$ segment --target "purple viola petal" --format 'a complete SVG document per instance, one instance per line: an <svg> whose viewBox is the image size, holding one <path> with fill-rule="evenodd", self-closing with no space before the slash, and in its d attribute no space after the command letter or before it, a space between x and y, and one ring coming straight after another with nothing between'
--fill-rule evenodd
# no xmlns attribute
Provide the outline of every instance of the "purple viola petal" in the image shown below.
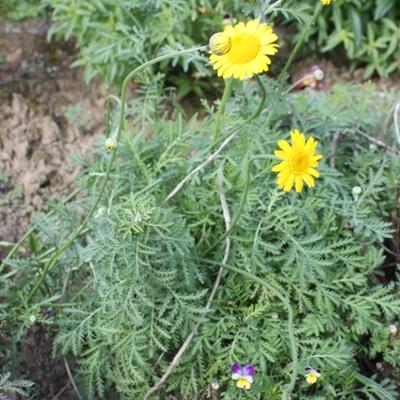
<svg viewBox="0 0 400 400"><path fill-rule="evenodd" d="M310 372L314 371L314 367L313 369L311 366L307 366L304 368L306 372Z"/></svg>
<svg viewBox="0 0 400 400"><path fill-rule="evenodd" d="M322 374L321 373L320 369L316 368L315 370L318 374Z"/></svg>
<svg viewBox="0 0 400 400"><path fill-rule="evenodd" d="M250 365L247 365L243 367L243 375L246 376L253 376L255 374L255 370L254 366Z"/></svg>
<svg viewBox="0 0 400 400"><path fill-rule="evenodd" d="M242 367L238 364L233 364L231 368L232 373L241 374L242 372Z"/></svg>

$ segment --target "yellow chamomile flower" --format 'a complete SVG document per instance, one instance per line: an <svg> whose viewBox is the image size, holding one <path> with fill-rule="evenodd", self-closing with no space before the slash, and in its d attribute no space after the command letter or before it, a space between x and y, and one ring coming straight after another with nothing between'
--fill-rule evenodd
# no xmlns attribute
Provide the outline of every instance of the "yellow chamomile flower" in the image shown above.
<svg viewBox="0 0 400 400"><path fill-rule="evenodd" d="M308 373L305 375L307 383L311 385L317 382L318 378L320 378L321 374L321 372L318 368L314 368L306 365L305 370Z"/></svg>
<svg viewBox="0 0 400 400"><path fill-rule="evenodd" d="M305 135L297 130L291 130L291 145L285 140L278 141L278 145L280 149L273 152L277 157L283 160L277 165L273 166L272 170L278 173L277 186L287 192L291 190L294 184L296 192L301 192L303 188L303 180L309 188L315 186L314 177L320 177L319 172L314 168L318 166L318 162L323 156L315 154L317 143L312 136L306 141Z"/></svg>
<svg viewBox="0 0 400 400"><path fill-rule="evenodd" d="M320 0L323 5L328 5L333 1L335 0Z"/></svg>
<svg viewBox="0 0 400 400"><path fill-rule="evenodd" d="M210 39L210 60L219 77L228 78L233 77L241 80L252 77L253 75L268 71L271 60L269 56L276 54L278 46L276 43L278 36L274 34L271 27L260 22L258 18L245 23L241 22L233 26L229 24L225 27L224 31L214 34Z"/></svg>

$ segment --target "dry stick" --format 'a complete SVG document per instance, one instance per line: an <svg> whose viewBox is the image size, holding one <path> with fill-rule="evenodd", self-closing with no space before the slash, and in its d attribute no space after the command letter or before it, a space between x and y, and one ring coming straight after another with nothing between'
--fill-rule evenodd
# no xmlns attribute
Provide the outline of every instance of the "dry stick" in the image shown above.
<svg viewBox="0 0 400 400"><path fill-rule="evenodd" d="M73 388L78 396L80 400L82 400L82 398L76 384L70 369L69 366L69 365L65 357L63 357L63 359L66 371L71 384Z"/></svg>
<svg viewBox="0 0 400 400"><path fill-rule="evenodd" d="M193 339L194 336L197 332L202 322L201 318L196 324L194 328L185 341L177 353L169 366L156 385L149 389L143 400L147 400L162 387L177 365ZM203 313L204 317L209 311L223 276L224 270L223 264L226 264L230 254L231 244L231 238L227 235L223 260L209 297ZM223 190L223 175L221 170L218 176L218 183L221 189L220 198L226 229L228 232L231 228L231 219L228 205Z"/></svg>
<svg viewBox="0 0 400 400"><path fill-rule="evenodd" d="M341 134L339 131L334 133L332 141L330 147L330 156L329 158L331 167L334 168L336 163L336 146L339 139L341 135Z"/></svg>
<svg viewBox="0 0 400 400"><path fill-rule="evenodd" d="M391 151L395 153L396 154L400 154L400 151L393 148L389 146L384 142L369 135L359 129L356 129L357 133L364 137L372 143L373 143L382 147L389 151Z"/></svg>
<svg viewBox="0 0 400 400"><path fill-rule="evenodd" d="M194 175L205 167L211 162L217 158L222 151L234 138L239 132L241 127L239 127L230 135L225 139L218 149L205 160L181 180L175 187L167 196L163 201L162 204L163 205L169 201Z"/></svg>
<svg viewBox="0 0 400 400"><path fill-rule="evenodd" d="M68 382L52 399L50 400L56 400L60 397L62 393L64 393L66 389L70 386L70 382Z"/></svg>

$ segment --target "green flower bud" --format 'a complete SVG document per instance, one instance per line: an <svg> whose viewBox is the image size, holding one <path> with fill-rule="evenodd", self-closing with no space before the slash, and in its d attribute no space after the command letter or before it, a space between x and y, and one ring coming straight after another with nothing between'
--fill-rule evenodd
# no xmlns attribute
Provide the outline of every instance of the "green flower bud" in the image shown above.
<svg viewBox="0 0 400 400"><path fill-rule="evenodd" d="M114 151L117 147L118 144L117 141L113 138L110 137L106 139L105 144L105 149L110 152Z"/></svg>

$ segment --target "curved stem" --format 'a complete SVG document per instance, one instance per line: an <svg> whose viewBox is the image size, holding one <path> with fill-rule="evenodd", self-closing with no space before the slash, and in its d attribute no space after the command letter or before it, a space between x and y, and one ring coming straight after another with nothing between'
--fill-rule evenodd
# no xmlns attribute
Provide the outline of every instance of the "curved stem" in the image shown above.
<svg viewBox="0 0 400 400"><path fill-rule="evenodd" d="M31 227L19 240L12 248L2 262L0 266L0 273L5 266L5 262L9 259L12 258L24 241L35 231L35 227ZM62 205L68 202L80 192L80 189L76 189L76 190L69 194L66 198L61 201ZM49 216L51 216L54 212L55 211L50 211Z"/></svg>
<svg viewBox="0 0 400 400"><path fill-rule="evenodd" d="M293 310L288 299L277 289L273 285L249 272L226 264L221 264L221 266L228 270L244 276L251 280L260 284L269 290L276 295L286 308L288 313L288 333L290 345L292 361L292 372L288 388L283 391L282 395L282 400L288 400L290 395L293 391L295 386L297 377L298 351L297 342L294 334L293 315ZM203 261L213 264L220 264L211 260L201 259Z"/></svg>
<svg viewBox="0 0 400 400"><path fill-rule="evenodd" d="M216 117L216 121L214 130L213 143L213 148L219 140L221 124L222 116L224 112L226 103L229 98L231 94L233 80L234 79L230 78L226 80L225 81L225 86L223 94Z"/></svg>
<svg viewBox="0 0 400 400"><path fill-rule="evenodd" d="M28 302L36 293L43 283L48 273L58 260L61 254L69 247L85 228L98 206L106 187L116 158L116 149L114 149L111 156L106 173L106 174L96 199L83 222L70 236L66 241L64 245L60 247L57 251L44 267L43 272L39 279L29 293L26 300ZM127 75L122 84L120 97L121 101L120 107L119 120L115 135L115 139L118 143L120 139L125 116L126 94L128 84L133 77L139 72L149 66L164 60L185 54L196 52L207 48L207 46L202 46L188 49L176 51L157 57L142 64L133 70Z"/></svg>
<svg viewBox="0 0 400 400"><path fill-rule="evenodd" d="M266 91L264 86L261 81L261 80L257 75L257 81L261 90L261 100L255 112L247 119L241 124L237 127L235 127L229 132L228 137L224 139L218 149L182 179L174 188L165 198L162 203L162 205L166 204L171 198L175 196L184 185L186 183L198 172L204 168L217 157L224 148L227 145L233 140L236 135L243 127L247 125L253 120L258 117L264 108L266 100Z"/></svg>
<svg viewBox="0 0 400 400"><path fill-rule="evenodd" d="M293 62L298 53L298 52L303 44L304 41L311 28L314 24L316 21L323 6L322 3L319 3L316 8L312 17L310 21L304 28L301 33L300 37L296 44L287 61L278 78L278 80L281 84L289 68Z"/></svg>
<svg viewBox="0 0 400 400"><path fill-rule="evenodd" d="M229 229L213 243L213 245L208 248L205 253L206 255L218 246L218 244L222 242L227 236L231 234L232 231L240 217L244 208L245 203L247 199L248 192L250 184L251 168L253 162L259 159L273 159L277 158L273 155L258 155L250 159L247 165L246 176L246 181L245 186L242 197L240 201L238 210L235 215L233 219Z"/></svg>
<svg viewBox="0 0 400 400"><path fill-rule="evenodd" d="M285 93L289 93L290 92L294 89L296 88L296 86L300 84L306 80L314 78L314 74L308 74L304 76L291 85L285 92Z"/></svg>

